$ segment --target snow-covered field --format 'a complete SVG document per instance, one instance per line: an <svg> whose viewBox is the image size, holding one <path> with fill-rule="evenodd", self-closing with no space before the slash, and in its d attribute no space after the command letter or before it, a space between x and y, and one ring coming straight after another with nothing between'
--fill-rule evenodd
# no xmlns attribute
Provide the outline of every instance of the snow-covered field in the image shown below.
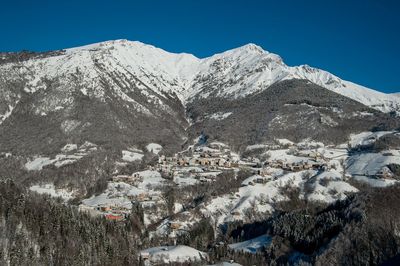
<svg viewBox="0 0 400 266"><path fill-rule="evenodd" d="M121 208L131 209L132 205L132 201L129 197L136 197L141 195L152 196L159 196L161 191L153 189L162 185L165 181L161 176L159 172L147 170L143 171L135 173L140 179L136 186L128 184L124 182L109 182L106 191L99 195L83 200L82 203L87 206L95 208L95 207L108 206L123 207Z"/></svg>
<svg viewBox="0 0 400 266"><path fill-rule="evenodd" d="M194 262L207 261L208 257L207 253L197 250L191 247L182 245L176 246L165 246L155 247L143 250L139 253L143 257L149 257L149 261L152 262L172 263L177 262L183 263L184 262Z"/></svg>
<svg viewBox="0 0 400 266"><path fill-rule="evenodd" d="M270 244L272 240L272 238L266 235L264 235L245 241L236 243L228 245L229 248L234 250L236 251L240 251L252 253L256 253L262 249Z"/></svg>
<svg viewBox="0 0 400 266"><path fill-rule="evenodd" d="M61 167L65 165L72 164L76 162L92 152L97 150L97 146L95 144L88 142L83 143L79 148L77 144L66 144L61 150L62 154L58 154L53 158L45 156L37 156L28 161L25 165L25 169L29 171L37 171L42 170L45 166L54 164L57 167Z"/></svg>
<svg viewBox="0 0 400 266"><path fill-rule="evenodd" d="M162 146L159 144L155 143L151 143L146 146L147 151L151 152L157 155L162 150Z"/></svg>
<svg viewBox="0 0 400 266"><path fill-rule="evenodd" d="M380 131L376 132L362 132L358 134L351 134L349 143L350 147L365 146L372 144L377 140L383 136L394 133L394 131Z"/></svg>
<svg viewBox="0 0 400 266"><path fill-rule="evenodd" d="M385 152L381 153L363 153L350 156L347 161L347 169L348 173L354 176L364 176L362 175L369 176L375 175L385 166L391 164L400 164L400 156L391 152Z"/></svg>
<svg viewBox="0 0 400 266"><path fill-rule="evenodd" d="M52 184L45 184L41 185L34 185L29 188L30 190L40 194L46 194L51 196L52 197L61 198L66 201L67 201L73 198L73 191L68 191L65 189L56 189L54 185Z"/></svg>
<svg viewBox="0 0 400 266"><path fill-rule="evenodd" d="M334 170L320 174L316 171L312 170L307 170L291 173L286 173L279 176L262 177L258 176L252 176L242 182L244 186L239 188L238 192L233 195L229 194L214 198L211 202L205 205L203 209L204 213L217 218L218 224L236 220L247 220L251 219L251 214L247 214L247 211L263 214L271 213L274 209L274 204L281 201L289 200L284 191L285 187L299 188L300 197L315 201L330 203L340 199L344 199L347 193L357 192L358 190L346 182L342 180L342 175ZM258 178L271 180L264 184L252 182ZM306 191L306 186L308 186L310 191ZM320 180L327 180L324 183Z"/></svg>
<svg viewBox="0 0 400 266"><path fill-rule="evenodd" d="M139 150L122 150L122 160L127 162L131 162L138 161L142 160L143 156L144 156L143 151Z"/></svg>

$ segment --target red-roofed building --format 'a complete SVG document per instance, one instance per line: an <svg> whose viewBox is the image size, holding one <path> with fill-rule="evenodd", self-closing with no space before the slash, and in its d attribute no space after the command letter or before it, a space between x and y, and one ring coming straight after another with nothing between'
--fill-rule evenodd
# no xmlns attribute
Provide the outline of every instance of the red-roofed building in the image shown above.
<svg viewBox="0 0 400 266"><path fill-rule="evenodd" d="M124 220L124 216L121 214L106 214L105 217L107 220L114 221L120 221Z"/></svg>

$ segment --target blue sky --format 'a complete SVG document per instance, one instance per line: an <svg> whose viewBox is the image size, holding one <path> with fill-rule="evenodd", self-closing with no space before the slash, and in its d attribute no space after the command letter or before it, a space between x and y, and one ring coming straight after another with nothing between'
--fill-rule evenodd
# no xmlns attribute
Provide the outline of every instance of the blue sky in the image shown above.
<svg viewBox="0 0 400 266"><path fill-rule="evenodd" d="M142 41L172 52L187 52L203 57L248 43L255 43L267 50L281 55L288 65L308 64L331 72L342 78L385 92L400 92L400 82L399 52L400 44L400 1L394 0L281 0L277 1L247 0L220 1L216 0L187 1L179 0L174 1L160 0L135 1L71 0L67 1L23 0L6 1L2 2L0 13L0 51L11 51L28 50L41 51L67 48L112 39L125 39Z"/></svg>

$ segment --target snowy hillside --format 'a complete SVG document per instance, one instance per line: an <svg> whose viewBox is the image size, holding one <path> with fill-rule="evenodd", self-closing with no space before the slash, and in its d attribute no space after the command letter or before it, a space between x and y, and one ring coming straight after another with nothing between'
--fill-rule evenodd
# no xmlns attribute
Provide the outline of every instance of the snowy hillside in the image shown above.
<svg viewBox="0 0 400 266"><path fill-rule="evenodd" d="M267 89L271 85L283 80L300 79L306 79L320 86L357 101L371 107L384 112L399 110L400 106L400 100L396 98L391 97L391 95L372 90L348 81L344 81L328 72L305 65L291 67L286 65L280 56L263 50L262 48L254 44L250 44L201 60L198 74L192 83L193 88L186 93L186 99L198 95L205 97L210 95L241 97Z"/></svg>
<svg viewBox="0 0 400 266"><path fill-rule="evenodd" d="M287 66L278 55L265 51L257 45L250 44L202 59L189 54L176 54L167 52L153 46L134 41L115 40L68 49L46 56L36 57L20 62L8 62L0 64L1 77L0 92L5 98L0 104L0 124L8 118L20 99L21 93L14 89L7 88L6 84L16 84L26 92L31 94L40 91L47 91L52 88L50 81L57 80L57 91L65 97L46 98L46 104L36 106L35 112L42 115L66 108L73 102L70 92L78 90L84 95L97 98L104 101L108 96L109 88L121 99L133 106L137 111L147 115L154 115L153 110L141 102L138 96L133 97L132 92L159 106L167 112L174 113L165 101L168 96L177 97L184 103L198 97L213 95L238 98L265 90L271 85L283 80L294 79L306 79L323 87L384 112L400 110L400 98L369 89L341 79L325 71L313 68L306 65L293 67Z"/></svg>

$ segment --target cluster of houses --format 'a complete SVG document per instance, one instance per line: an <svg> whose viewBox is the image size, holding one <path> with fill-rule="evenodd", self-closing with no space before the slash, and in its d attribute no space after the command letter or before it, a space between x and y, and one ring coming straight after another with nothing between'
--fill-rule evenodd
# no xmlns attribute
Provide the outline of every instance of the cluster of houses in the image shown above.
<svg viewBox="0 0 400 266"><path fill-rule="evenodd" d="M135 173L132 175L117 175L112 177L112 181L115 182L123 182L134 186L138 186L136 185L143 180L142 179L139 175L140 174Z"/></svg>
<svg viewBox="0 0 400 266"><path fill-rule="evenodd" d="M266 165L273 168L279 168L288 171L296 172L298 171L314 169L317 170L328 170L329 166L326 161L320 160L319 161L313 160L289 161L288 161L280 159L278 160L268 161L267 160Z"/></svg>
<svg viewBox="0 0 400 266"><path fill-rule="evenodd" d="M172 157L167 157L163 155L159 157L158 163L161 170L168 170L175 166L207 166L211 169L224 168L228 168L237 166L237 160L233 160L229 152L224 153L209 149L197 149L190 154L179 153Z"/></svg>
<svg viewBox="0 0 400 266"><path fill-rule="evenodd" d="M276 169L280 169L293 172L298 171L314 169L319 170L327 170L329 165L325 159L317 152L311 152L308 154L295 154L303 157L295 160L280 159L267 160L263 165L258 158L241 158L226 146L222 144L209 144L190 148L171 157L160 155L157 164L153 166L149 166L149 170L160 172L163 177L172 180L179 185L186 182L193 184L195 182L213 182L221 172L228 170L236 170L245 168L258 175L258 178L253 180L245 185L253 185L257 183L266 184ZM129 213L129 209L119 206L101 206L89 211L103 215L107 220L119 221L124 220ZM123 195L131 202L137 202L144 204L153 202L157 203L161 200L160 195L149 191L142 192ZM136 173L129 175L116 175L112 177L112 181L116 183L121 182L137 187L143 182L143 177ZM170 230L179 230L180 224L170 224Z"/></svg>
<svg viewBox="0 0 400 266"><path fill-rule="evenodd" d="M97 216L100 215L104 216L107 220L119 222L120 221L124 221L130 213L130 209L122 206L110 205L104 205L98 206L94 208L93 207L82 204L80 205L79 206L79 210L88 213L93 216Z"/></svg>
<svg viewBox="0 0 400 266"><path fill-rule="evenodd" d="M192 147L182 153L178 153L171 157L167 157L163 155L160 156L155 170L159 171L164 174L172 177L188 175L188 173L193 175L201 181L211 181L215 179L215 176L223 170L231 169L240 167L240 163L239 156L231 152L228 148L219 146L209 146Z"/></svg>

